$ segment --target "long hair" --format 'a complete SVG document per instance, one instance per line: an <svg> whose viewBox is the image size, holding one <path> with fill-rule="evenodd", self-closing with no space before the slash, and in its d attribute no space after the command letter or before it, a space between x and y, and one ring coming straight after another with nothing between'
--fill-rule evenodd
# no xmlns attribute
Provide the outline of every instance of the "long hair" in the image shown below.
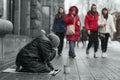
<svg viewBox="0 0 120 80"><path fill-rule="evenodd" d="M59 6L58 12L55 17L56 19L60 19L60 18L64 17L65 13L64 8L60 7ZM60 9L62 8L63 9L63 13L60 13Z"/></svg>
<svg viewBox="0 0 120 80"><path fill-rule="evenodd" d="M102 10L102 14L105 19L107 20L108 18L108 9L107 8L103 8ZM107 14L105 16L104 11L107 11Z"/></svg>
<svg viewBox="0 0 120 80"><path fill-rule="evenodd" d="M88 11L88 15L89 13L92 14L94 16L99 13L96 11L95 13L93 10L93 6L96 6L96 4L92 4L91 9L92 10Z"/></svg>
<svg viewBox="0 0 120 80"><path fill-rule="evenodd" d="M96 4L92 4L91 7L91 12L93 10L93 6L96 6Z"/></svg>

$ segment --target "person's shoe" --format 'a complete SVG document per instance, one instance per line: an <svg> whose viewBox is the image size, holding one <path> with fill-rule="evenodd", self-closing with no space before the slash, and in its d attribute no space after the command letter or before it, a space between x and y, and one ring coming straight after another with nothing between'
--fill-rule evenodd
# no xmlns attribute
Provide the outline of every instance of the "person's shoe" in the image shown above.
<svg viewBox="0 0 120 80"><path fill-rule="evenodd" d="M89 50L86 50L86 56L88 59L89 55Z"/></svg>
<svg viewBox="0 0 120 80"><path fill-rule="evenodd" d="M69 57L74 58L76 57L75 53L69 52Z"/></svg>
<svg viewBox="0 0 120 80"><path fill-rule="evenodd" d="M86 50L86 54L88 55L89 54L89 50Z"/></svg>
<svg viewBox="0 0 120 80"><path fill-rule="evenodd" d="M75 54L71 56L71 58L75 58L77 56Z"/></svg>
<svg viewBox="0 0 120 80"><path fill-rule="evenodd" d="M58 55L61 56L62 52L60 52L62 51L58 52Z"/></svg>
<svg viewBox="0 0 120 80"><path fill-rule="evenodd" d="M106 58L107 56L106 52L105 54L104 52L102 55L102 58Z"/></svg>
<svg viewBox="0 0 120 80"><path fill-rule="evenodd" d="M56 69L49 72L49 74L53 76L54 76L60 72L62 70Z"/></svg>
<svg viewBox="0 0 120 80"><path fill-rule="evenodd" d="M58 53L58 56L61 56L61 53Z"/></svg>
<svg viewBox="0 0 120 80"><path fill-rule="evenodd" d="M69 57L74 58L77 56L74 54L71 55L69 55Z"/></svg>
<svg viewBox="0 0 120 80"><path fill-rule="evenodd" d="M20 72L22 68L22 66L16 66L16 72Z"/></svg>
<svg viewBox="0 0 120 80"><path fill-rule="evenodd" d="M98 58L98 52L95 52L94 54L94 58Z"/></svg>
<svg viewBox="0 0 120 80"><path fill-rule="evenodd" d="M21 68L20 70L20 67L16 67L16 72L20 72Z"/></svg>

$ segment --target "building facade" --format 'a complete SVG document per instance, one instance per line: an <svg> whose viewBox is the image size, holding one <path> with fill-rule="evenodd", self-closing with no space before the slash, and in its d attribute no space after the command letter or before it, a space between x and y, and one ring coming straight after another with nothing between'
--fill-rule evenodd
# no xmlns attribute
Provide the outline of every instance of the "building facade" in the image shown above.
<svg viewBox="0 0 120 80"><path fill-rule="evenodd" d="M54 17L56 13L59 6L63 6L64 2L64 0L63 1L61 0L57 1L59 0L0 0L0 14L4 20L5 19L9 20L13 23L14 27L13 30L13 34L19 35L23 35L35 37L39 35L41 29L44 29L48 34L51 30L51 28L53 23Z"/></svg>

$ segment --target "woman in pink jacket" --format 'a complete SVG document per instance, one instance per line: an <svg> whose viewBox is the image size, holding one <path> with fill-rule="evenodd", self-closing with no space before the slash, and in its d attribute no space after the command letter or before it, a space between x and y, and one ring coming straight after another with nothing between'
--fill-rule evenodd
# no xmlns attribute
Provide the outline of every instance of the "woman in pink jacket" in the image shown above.
<svg viewBox="0 0 120 80"><path fill-rule="evenodd" d="M75 29L75 33L71 35L67 35L67 38L69 42L69 56L73 58L75 57L75 51L74 50L75 46L75 42L78 41L80 34L80 20L78 14L78 8L76 6L72 6L69 10L69 14L66 15L64 19L64 23L65 22L67 26L72 25L74 25ZM66 27L66 29L67 29L67 28Z"/></svg>

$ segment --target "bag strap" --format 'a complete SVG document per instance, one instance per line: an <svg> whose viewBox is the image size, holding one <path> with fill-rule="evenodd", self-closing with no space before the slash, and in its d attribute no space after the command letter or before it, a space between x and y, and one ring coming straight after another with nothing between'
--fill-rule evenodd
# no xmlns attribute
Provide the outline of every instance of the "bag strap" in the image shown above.
<svg viewBox="0 0 120 80"><path fill-rule="evenodd" d="M73 24L75 27L76 20L75 16L73 19L74 20ZM68 24L68 26L69 26L69 25Z"/></svg>
<svg viewBox="0 0 120 80"><path fill-rule="evenodd" d="M73 25L75 25L76 19L74 16L74 21Z"/></svg>

